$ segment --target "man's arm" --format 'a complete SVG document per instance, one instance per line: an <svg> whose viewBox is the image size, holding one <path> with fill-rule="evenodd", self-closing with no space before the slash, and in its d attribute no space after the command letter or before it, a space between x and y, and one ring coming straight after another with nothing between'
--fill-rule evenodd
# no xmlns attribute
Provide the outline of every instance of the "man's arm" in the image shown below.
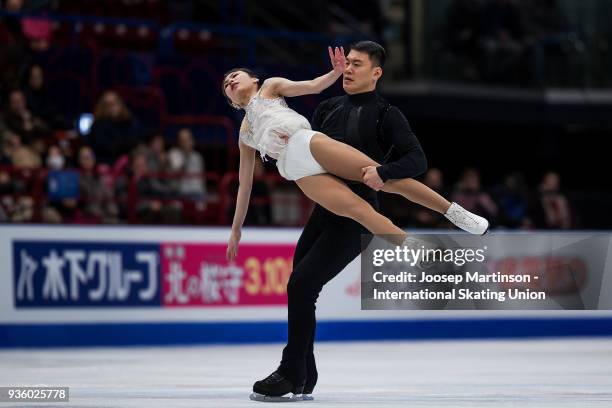
<svg viewBox="0 0 612 408"><path fill-rule="evenodd" d="M407 120L400 110L395 107L391 107L383 124L383 134L388 143L402 156L397 160L389 163L383 164L376 169L379 176L384 183L390 179L394 179L413 178L423 173L427 170L427 160L420 144L415 134L413 133Z"/></svg>

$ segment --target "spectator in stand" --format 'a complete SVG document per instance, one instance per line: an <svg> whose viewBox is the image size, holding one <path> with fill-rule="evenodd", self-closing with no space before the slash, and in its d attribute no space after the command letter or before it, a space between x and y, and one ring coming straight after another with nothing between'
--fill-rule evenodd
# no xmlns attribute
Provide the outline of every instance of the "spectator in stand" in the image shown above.
<svg viewBox="0 0 612 408"><path fill-rule="evenodd" d="M2 127L2 122L0 122L0 195L6 194L10 194L13 189L13 184L9 172L1 168L4 166L9 166L12 164L11 155L12 142L9 139L11 133Z"/></svg>
<svg viewBox="0 0 612 408"><path fill-rule="evenodd" d="M29 69L24 91L27 105L34 116L40 118L53 127L58 126L58 117L53 106L53 103L46 89L43 70L39 65L32 65Z"/></svg>
<svg viewBox="0 0 612 408"><path fill-rule="evenodd" d="M125 205L122 210L126 217L135 216L131 221L143 223L181 223L181 210L180 203L173 201L169 201L172 196L170 190L164 188L158 183L153 182L148 164L147 155L144 151L137 149L132 155L130 165L130 171L116 182L117 191L116 195L120 198L120 202ZM129 214L131 207L133 210L133 214Z"/></svg>
<svg viewBox="0 0 612 408"><path fill-rule="evenodd" d="M104 182L101 176L96 170L96 160L93 150L87 146L82 146L79 151L79 201L78 205L80 218L80 222L92 222L113 223L117 222L118 209L114 201L113 193Z"/></svg>
<svg viewBox="0 0 612 408"><path fill-rule="evenodd" d="M9 95L9 103L8 110L5 121L8 128L21 137L24 143L28 144L36 139L44 138L47 134L48 130L47 124L40 118L34 115L28 108L25 96L23 92L19 90L13 90Z"/></svg>
<svg viewBox="0 0 612 408"><path fill-rule="evenodd" d="M480 174L476 169L468 168L463 173L461 178L457 184L452 195L452 200L463 206L466 210L480 214L490 220L492 225L496 224L496 220L498 213L498 207L488 194L481 190Z"/></svg>
<svg viewBox="0 0 612 408"><path fill-rule="evenodd" d="M413 206L413 210L414 226L421 228L440 228L444 227L451 228L451 224L434 212L421 206ZM423 180L423 183L438 193L445 196L448 194L444 185L443 175L441 170L437 168L430 168L426 173Z"/></svg>
<svg viewBox="0 0 612 408"><path fill-rule="evenodd" d="M64 168L65 164L65 158L60 148L55 145L50 146L47 154L46 163L48 170L60 170Z"/></svg>
<svg viewBox="0 0 612 408"><path fill-rule="evenodd" d="M0 90L2 94L13 87L19 86L19 76L29 57L25 39L22 30L20 16L8 14L0 18ZM23 0L6 0L3 4L3 11L10 13L18 13L22 11L23 7Z"/></svg>
<svg viewBox="0 0 612 408"><path fill-rule="evenodd" d="M4 209L4 208L1 202L0 205L0 223L3 223L8 221L9 220L8 215Z"/></svg>
<svg viewBox="0 0 612 408"><path fill-rule="evenodd" d="M350 16L351 21L355 23L362 35L369 37L378 41L382 42L383 38L383 30L386 24L385 17L379 1L369 1L359 2L358 7L353 0L331 0L317 9L315 14L324 14L328 8L333 8L345 16ZM349 35L355 32L351 28L347 28L343 18L338 18L332 13L329 25L329 32L335 35ZM295 20L288 16L289 21Z"/></svg>
<svg viewBox="0 0 612 408"><path fill-rule="evenodd" d="M528 206L528 192L521 173L511 173L505 177L503 183L493 189L493 197L499 208L499 225L511 228L529 228L529 222L527 214Z"/></svg>
<svg viewBox="0 0 612 408"><path fill-rule="evenodd" d="M7 152L8 146L9 145L8 138L9 132L0 130L0 196L4 194L10 194L13 188L13 184L11 180L11 176L8 171L4 170L3 167L11 165L11 160L10 156Z"/></svg>
<svg viewBox="0 0 612 408"><path fill-rule="evenodd" d="M9 132L7 136L6 147L5 151L10 159L11 165L17 169L22 170L31 170L40 168L42 164L41 157L37 154L35 150L22 143L21 137L17 134Z"/></svg>
<svg viewBox="0 0 612 408"><path fill-rule="evenodd" d="M53 200L49 190L49 180L47 180L47 193L48 202L43 206L42 215L44 223L60 223L63 221L62 212L72 215L76 202L70 203L63 202L62 200ZM56 144L49 147L45 160L47 169L51 172L63 170L66 164L66 161L61 149ZM56 190L60 188L60 186L55 186Z"/></svg>
<svg viewBox="0 0 612 408"><path fill-rule="evenodd" d="M572 227L572 215L568 199L561 191L561 182L559 174L553 171L549 171L543 177L538 190L538 196L533 207L532 212L533 220L535 227L546 229L568 229Z"/></svg>
<svg viewBox="0 0 612 408"><path fill-rule="evenodd" d="M564 67L570 62L566 56L566 52L571 48L580 48L580 43L575 35L571 35L572 33L569 21L559 8L556 0L542 0L538 1L526 1L522 3L525 10L526 22L526 32L529 44L533 52L533 78L536 85L545 85L548 79L547 73L553 64L547 61L547 57L555 56L563 58L559 65Z"/></svg>
<svg viewBox="0 0 612 408"><path fill-rule="evenodd" d="M165 191L167 195L171 195L176 189L177 182L176 184L173 180L169 179L170 168L168 160L168 155L165 146L165 139L161 133L155 133L142 153L147 155L147 161L148 169L151 174L151 181L153 189L157 191Z"/></svg>
<svg viewBox="0 0 612 408"><path fill-rule="evenodd" d="M170 150L169 155L170 170L179 176L177 188L178 194L183 198L194 200L204 200L206 192L205 181L205 165L202 155L194 149L194 139L191 130L187 128L183 128L178 133L177 142L178 146Z"/></svg>
<svg viewBox="0 0 612 408"><path fill-rule="evenodd" d="M10 165L11 162L7 150L9 147L9 142L8 138L11 132L6 129L0 117L0 166L6 165Z"/></svg>
<svg viewBox="0 0 612 408"><path fill-rule="evenodd" d="M444 28L444 43L446 51L456 59L460 64L460 74L467 79L475 80L479 80L478 64L480 59L479 42L481 15L483 11L483 4L481 0L456 0L451 4L446 17L446 22Z"/></svg>
<svg viewBox="0 0 612 408"><path fill-rule="evenodd" d="M516 75L519 61L524 49L524 40L523 21L520 9L514 0L491 0L485 7L482 14L481 27L480 45L484 53L484 79L493 82L500 82L507 83L517 80Z"/></svg>
<svg viewBox="0 0 612 408"><path fill-rule="evenodd" d="M22 144L20 136L8 131L5 135L5 145L4 150L6 154L10 159L11 166L16 170L25 170L24 177L16 177L4 171L0 176L2 187L5 193L18 194L16 200L10 199L8 205L9 218L13 222L27 222L32 221L34 214L34 198L28 194L33 194L35 179L27 176L31 174L30 170L35 170L41 167L41 158L35 151L28 146Z"/></svg>
<svg viewBox="0 0 612 408"><path fill-rule="evenodd" d="M151 172L156 173L164 173L168 171L168 162L164 136L160 133L155 133L151 138L148 144L147 155L148 165Z"/></svg>
<svg viewBox="0 0 612 408"><path fill-rule="evenodd" d="M22 35L21 22L19 18L17 17L10 16L10 18L5 17L5 21L3 23L14 36L18 36ZM23 11L24 5L24 0L6 0L4 3L4 11L10 13L19 13Z"/></svg>
<svg viewBox="0 0 612 408"><path fill-rule="evenodd" d="M447 194L446 188L444 184L443 172L439 169L434 167L429 169L425 174L423 182L429 187L440 194Z"/></svg>
<svg viewBox="0 0 612 408"><path fill-rule="evenodd" d="M131 113L122 99L115 91L106 91L99 100L96 106L94 114L94 120L88 140L88 144L92 147L99 163L112 165L121 155L129 154L138 143L138 133Z"/></svg>
<svg viewBox="0 0 612 408"><path fill-rule="evenodd" d="M48 18L44 17L45 11L33 18L31 17L23 17L21 23L23 35L28 41L30 49L36 52L43 52L47 50L51 42L53 31L53 23Z"/></svg>
<svg viewBox="0 0 612 408"><path fill-rule="evenodd" d="M265 178L265 168L263 163L260 159L256 159L254 166L254 174L251 195L251 201L247 215L247 223L254 225L269 225L271 221L271 206L270 204L271 194L269 186Z"/></svg>

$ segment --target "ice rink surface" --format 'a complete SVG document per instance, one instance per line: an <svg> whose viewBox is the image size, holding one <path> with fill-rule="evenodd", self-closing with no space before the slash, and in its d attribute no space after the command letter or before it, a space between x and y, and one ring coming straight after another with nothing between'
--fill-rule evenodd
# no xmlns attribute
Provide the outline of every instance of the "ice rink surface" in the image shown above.
<svg viewBox="0 0 612 408"><path fill-rule="evenodd" d="M525 340L507 341L435 341L340 343L317 343L316 349L319 371L319 383L314 393L315 401L293 402L291 406L348 407L612 407L612 339L594 339ZM70 386L70 403L20 404L0 403L0 407L142 407L152 408L215 407L254 407L275 404L250 401L248 397L254 380L267 376L278 364L283 345L270 345L139 348L98 348L0 351L0 386Z"/></svg>

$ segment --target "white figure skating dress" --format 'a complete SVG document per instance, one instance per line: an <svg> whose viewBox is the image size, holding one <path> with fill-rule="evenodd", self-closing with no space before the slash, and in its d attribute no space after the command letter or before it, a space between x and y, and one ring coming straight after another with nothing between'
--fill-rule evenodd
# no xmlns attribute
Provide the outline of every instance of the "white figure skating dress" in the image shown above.
<svg viewBox="0 0 612 408"><path fill-rule="evenodd" d="M254 95L245 108L246 131L240 133L240 140L247 145L259 151L262 158L267 155L277 160L276 164L280 174L287 180L297 180L306 176L327 173L315 159L310 150L310 140L316 132L312 130L310 124L306 118L288 107L283 97L271 99L262 98L260 94L261 89ZM281 138L281 135L289 135L288 140Z"/></svg>

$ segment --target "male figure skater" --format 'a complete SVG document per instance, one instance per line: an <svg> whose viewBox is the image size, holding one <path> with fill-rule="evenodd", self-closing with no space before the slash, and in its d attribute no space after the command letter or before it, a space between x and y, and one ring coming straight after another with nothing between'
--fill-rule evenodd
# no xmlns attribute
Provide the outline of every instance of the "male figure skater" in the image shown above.
<svg viewBox="0 0 612 408"><path fill-rule="evenodd" d="M350 46L343 78L343 88L347 95L324 100L316 109L311 124L313 129L324 133L362 151L382 165L378 167L364 168L364 184L344 180L351 189L378 210L377 190L389 179L413 178L425 172L428 165L423 151L406 118L397 108L389 105L376 91L376 85L382 74L387 53L382 46L372 41L362 41ZM297 243L293 261L293 270L287 286L288 300L288 342L283 351L282 360L278 369L266 378L254 384L251 398L263 401L278 401L291 398L282 396L290 392L303 396L292 399L310 399L318 377L313 350L316 323L315 314L315 304L322 287L344 269L361 251L361 234L368 234L367 230L354 220L335 215L317 204Z"/></svg>

